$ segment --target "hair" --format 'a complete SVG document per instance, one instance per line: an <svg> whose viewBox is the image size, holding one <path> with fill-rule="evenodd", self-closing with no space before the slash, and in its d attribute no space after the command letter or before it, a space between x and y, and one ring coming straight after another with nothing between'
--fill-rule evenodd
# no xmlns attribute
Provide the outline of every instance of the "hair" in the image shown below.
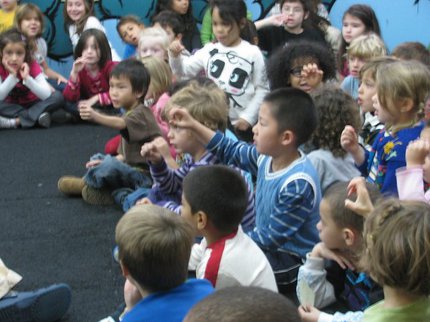
<svg viewBox="0 0 430 322"><path fill-rule="evenodd" d="M247 12L246 5L243 0L213 0L211 3L211 16L213 13L214 8L217 8L219 13L220 18L226 23L231 25L236 24L240 27L243 21L247 19Z"/></svg>
<svg viewBox="0 0 430 322"><path fill-rule="evenodd" d="M278 128L278 132L280 133L286 130L291 130L294 134L296 139L295 143L297 147L306 142L307 142L316 128L318 119L316 108L310 95L303 91L295 88L281 88L273 91L266 95L264 99L264 102L269 104L272 116L277 120Z"/></svg>
<svg viewBox="0 0 430 322"><path fill-rule="evenodd" d="M135 24L139 26L143 26L144 25L140 18L134 15L125 15L127 16L122 16L119 20L116 26L117 31L120 37L122 38L122 36L120 30L121 27L126 24L129 23Z"/></svg>
<svg viewBox="0 0 430 322"><path fill-rule="evenodd" d="M305 13L311 11L311 6L310 1L306 0L279 0L279 6L281 11L283 6L286 3L298 3L302 4Z"/></svg>
<svg viewBox="0 0 430 322"><path fill-rule="evenodd" d="M405 42L395 47L391 55L397 58L404 60L418 60L429 68L430 68L430 52L422 43L418 42Z"/></svg>
<svg viewBox="0 0 430 322"><path fill-rule="evenodd" d="M359 78L362 79L365 73L369 73L369 75L372 79L376 81L376 74L378 69L383 65L398 61L397 59L388 56L385 56L381 57L373 58L364 64L360 70L359 74Z"/></svg>
<svg viewBox="0 0 430 322"><path fill-rule="evenodd" d="M217 230L225 234L230 234L236 230L242 219L248 205L248 192L246 183L240 173L236 170L227 166L219 165L211 165L213 166L198 167L189 173L185 178L183 184L183 192L186 199L190 206L193 215L200 211L204 212Z"/></svg>
<svg viewBox="0 0 430 322"><path fill-rule="evenodd" d="M27 42L23 34L19 32L19 30L13 27L8 29L0 34L0 58L4 57L3 56L3 52L5 48L8 44L15 43L20 43L24 47L25 53L24 61L29 64L33 60L32 56L32 52L28 40Z"/></svg>
<svg viewBox="0 0 430 322"><path fill-rule="evenodd" d="M139 41L138 46L140 49L144 44L145 39L150 38L158 38L160 44L165 50L167 54L167 52L170 44L168 36L164 29L163 29L159 27L148 27L150 28L146 28L141 32Z"/></svg>
<svg viewBox="0 0 430 322"><path fill-rule="evenodd" d="M99 68L103 68L108 61L112 60L111 49L107 37L103 31L96 29L92 28L84 31L81 35L75 48L74 53L74 59L81 57L89 39L92 37L94 37L95 42L100 52L100 59L98 63Z"/></svg>
<svg viewBox="0 0 430 322"><path fill-rule="evenodd" d="M318 125L311 138L311 143L318 149L320 148L328 150L336 157L340 157L344 158L348 153L342 148L339 142L342 132L346 125L350 125L358 132L361 127L361 122L359 108L355 100L340 88L331 84L329 85L324 85L312 94L314 102L319 118Z"/></svg>
<svg viewBox="0 0 430 322"><path fill-rule="evenodd" d="M43 14L39 7L38 6L31 3L26 3L21 5L19 5L15 15L14 26L21 32L22 32L21 28L21 24L23 20L27 19L31 15L35 14L40 23L40 30L36 37L41 37L44 29L44 23Z"/></svg>
<svg viewBox="0 0 430 322"><path fill-rule="evenodd" d="M188 79L182 80L181 80L174 82L168 92L169 96L171 96L183 88L187 86L191 83L197 84L198 86L202 86L204 87L209 86L209 87L213 86L217 86L215 82L211 79L205 76L195 76ZM227 104L229 104L229 100L227 94L226 96L226 100Z"/></svg>
<svg viewBox="0 0 430 322"><path fill-rule="evenodd" d="M430 206L424 202L416 201L401 201L391 197L377 205L365 222L364 238L367 253L363 257L364 268L378 284L402 290L412 295L425 296L430 295L430 219Z"/></svg>
<svg viewBox="0 0 430 322"><path fill-rule="evenodd" d="M198 322L202 321L211 322L219 322L222 315L222 321L227 322L246 322L250 321L269 322L299 322L300 320L296 307L289 299L282 295L266 289L257 287L252 287L237 286L224 289L218 290L198 303L189 311L184 320L186 322Z"/></svg>
<svg viewBox="0 0 430 322"><path fill-rule="evenodd" d="M119 78L123 77L128 79L130 81L133 93L142 93L141 101L142 99L142 102L146 94L151 81L151 77L149 72L145 65L140 61L133 59L130 59L119 62L112 70L109 78Z"/></svg>
<svg viewBox="0 0 430 322"><path fill-rule="evenodd" d="M387 55L387 51L385 45L382 40L379 36L373 33L368 33L370 34L362 35L351 41L351 42L347 50L348 57L356 57L367 60L372 58L379 57Z"/></svg>
<svg viewBox="0 0 430 322"><path fill-rule="evenodd" d="M290 72L292 68L308 63L315 63L323 72L323 82L332 79L336 79L336 69L335 60L332 51L326 46L313 42L303 40L291 42L286 46L279 49L272 54L267 64L267 73L270 85L272 90L278 88L290 86Z"/></svg>
<svg viewBox="0 0 430 322"><path fill-rule="evenodd" d="M255 24L252 20L247 19L246 22L246 23L241 32L241 37L242 39L247 41L251 44L256 45L258 45L258 33Z"/></svg>
<svg viewBox="0 0 430 322"><path fill-rule="evenodd" d="M132 208L120 219L116 227L115 239L119 249L119 257L121 264L125 266L135 281L143 288L151 293L170 290L185 282L188 272L188 263L193 241L193 229L184 219L167 209L153 205L140 205Z"/></svg>
<svg viewBox="0 0 430 322"><path fill-rule="evenodd" d="M94 15L94 0L82 0L84 4L85 9L85 13L81 20L77 22L75 22L71 19L70 18L67 13L67 4L68 0L65 0L64 7L63 5L64 26L67 33L68 33L68 27L71 25L76 24L76 33L79 35L83 33L86 22L89 17Z"/></svg>
<svg viewBox="0 0 430 322"><path fill-rule="evenodd" d="M185 31L185 29L180 16L178 13L168 10L164 10L159 13L152 19L153 24L159 23L162 28L170 27L175 35L176 36L179 34L183 34Z"/></svg>
<svg viewBox="0 0 430 322"><path fill-rule="evenodd" d="M219 130L223 132L226 130L229 107L224 91L214 84L202 85L195 81L191 81L185 87L173 94L169 101L167 103L163 112L165 117L174 106L176 106L187 109L192 117L212 130Z"/></svg>
<svg viewBox="0 0 430 322"><path fill-rule="evenodd" d="M374 11L370 6L363 4L356 4L349 7L345 12L343 16L342 22L347 14L359 19L364 24L366 33L372 32L379 36L381 36L380 28L378 20L376 15ZM342 36L341 42L338 54L338 61L339 69L342 69L345 57L346 50L348 45Z"/></svg>
<svg viewBox="0 0 430 322"><path fill-rule="evenodd" d="M158 57L145 57L140 59L142 63L143 63L151 78L150 85L153 97L155 101L164 93L171 87L172 81L172 72L168 63L162 59Z"/></svg>
<svg viewBox="0 0 430 322"><path fill-rule="evenodd" d="M417 116L416 120L420 119L423 115L425 103L430 91L430 70L424 65L417 61L412 60L410 61L397 61L389 64L385 64L378 68L376 76L377 84L377 95L382 107L390 111L394 108L393 103L400 101L403 99L413 99L413 111L416 112Z"/></svg>
<svg viewBox="0 0 430 322"><path fill-rule="evenodd" d="M180 18L184 27L184 32L187 33L193 32L192 31L195 25L195 21L193 15L192 5L192 1L189 1L189 4L187 12L183 15L179 15ZM174 0L157 0L157 4L153 15L151 19L151 20L162 11L167 10L173 11L172 8L172 1Z"/></svg>

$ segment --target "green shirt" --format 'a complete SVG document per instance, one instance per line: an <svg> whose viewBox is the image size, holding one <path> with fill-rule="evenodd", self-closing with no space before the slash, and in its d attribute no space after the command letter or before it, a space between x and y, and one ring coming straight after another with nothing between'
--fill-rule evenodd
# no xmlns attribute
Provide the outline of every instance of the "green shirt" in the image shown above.
<svg viewBox="0 0 430 322"><path fill-rule="evenodd" d="M365 310L362 322L430 322L430 298L425 297L411 304L400 307L392 308L387 308L383 307L385 301L381 301L377 303Z"/></svg>

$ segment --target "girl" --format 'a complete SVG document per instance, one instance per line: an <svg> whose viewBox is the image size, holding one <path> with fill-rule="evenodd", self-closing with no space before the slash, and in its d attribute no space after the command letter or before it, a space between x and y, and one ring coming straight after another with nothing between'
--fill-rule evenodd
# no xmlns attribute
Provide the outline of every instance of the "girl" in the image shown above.
<svg viewBox="0 0 430 322"><path fill-rule="evenodd" d="M18 4L19 0L1 0L0 3L0 32L6 31L8 29L13 26L15 14L18 7Z"/></svg>
<svg viewBox="0 0 430 322"><path fill-rule="evenodd" d="M25 38L17 29L13 28L1 34L0 43L0 56L1 60L0 71L0 116L6 117L0 120L0 128L15 128L19 126L26 128L32 127L36 124L46 128L50 126L51 120L49 112L53 111L61 107L64 102L63 97L57 92L53 93L43 74L39 65L32 58L30 47Z"/></svg>
<svg viewBox="0 0 430 322"><path fill-rule="evenodd" d="M346 52L347 48L351 41L361 35L372 32L381 37L379 23L375 13L371 7L361 4L356 4L348 8L344 14L342 21L342 39L338 53L338 66L341 76L345 77L349 75L349 70L347 62Z"/></svg>
<svg viewBox="0 0 430 322"><path fill-rule="evenodd" d="M331 52L327 47L317 43L302 40L292 43L287 46L280 49L272 55L267 64L267 72L270 84L272 90L284 87L291 87L298 88L307 92L311 92L323 83L336 77L335 59Z"/></svg>
<svg viewBox="0 0 430 322"><path fill-rule="evenodd" d="M191 1L187 0L158 0L156 8L153 17L154 17L159 13L164 10L170 10L175 12L179 14L181 18L183 24L185 28L182 40L182 43L187 50L191 52L202 47L200 39L200 33L197 27L197 25L192 13Z"/></svg>
<svg viewBox="0 0 430 322"><path fill-rule="evenodd" d="M354 129L350 126L346 126L341 136L341 146L352 155L357 166L362 173L370 182L374 182L384 192L397 195L397 188L395 174L396 169L405 165L405 154L408 143L419 136L423 127L423 122L419 121L422 116L425 100L428 95L430 86L430 72L423 64L416 61L399 61L384 65L377 69L376 78L377 83L376 93L373 98L375 112L381 122L385 124L385 129L378 134L370 152L358 144L357 135Z"/></svg>
<svg viewBox="0 0 430 322"><path fill-rule="evenodd" d="M138 48L137 53L137 58L140 59L150 56L155 56L163 59L167 61L168 57L168 50L170 42L167 33L160 27L153 27L149 28L146 28L140 35Z"/></svg>
<svg viewBox="0 0 430 322"><path fill-rule="evenodd" d="M229 118L237 135L245 140L252 140L251 128L256 123L259 107L265 94L269 91L263 55L257 46L253 45L241 39L241 31L246 24L246 4L241 0L214 0L211 8L214 33L218 41L217 43L210 43L190 57L186 57L180 54L184 48L179 41L173 41L169 48L169 61L175 76L180 77L189 77L197 75L202 71L222 89L223 89L229 98L230 104Z"/></svg>
<svg viewBox="0 0 430 322"><path fill-rule="evenodd" d="M339 143L341 134L345 126L349 124L357 130L360 128L360 117L358 107L352 98L337 87L325 85L313 95L314 102L319 116L319 123L311 138L310 144L316 149L307 155L317 171L319 175L322 193L330 186L337 181L348 181L355 177L361 175L354 165L354 161L351 156L342 149Z"/></svg>
<svg viewBox="0 0 430 322"><path fill-rule="evenodd" d="M93 9L94 5L94 0L65 0L63 11L66 32L68 32L73 48L75 48L81 35L85 30L93 28L101 30L102 32L106 34L106 32L103 26L100 22L94 15ZM111 48L113 60L120 61L120 58L113 47L109 44L110 48Z"/></svg>
<svg viewBox="0 0 430 322"><path fill-rule="evenodd" d="M18 30L25 35L29 43L33 53L34 58L41 67L42 67L43 71L47 78L54 81L52 85L58 85L67 83L67 79L50 68L49 67L46 60L47 56L47 46L46 42L42 36L44 26L43 15L38 6L28 3L20 6L16 12L15 21L15 25Z"/></svg>
<svg viewBox="0 0 430 322"><path fill-rule="evenodd" d="M83 32L75 49L74 56L74 62L69 79L63 94L66 100L66 110L76 116L79 116L78 108L82 105L87 105L92 106L96 104L104 106L111 106L111 102L109 94L109 75L116 63L112 61L111 53L108 41L104 33L97 29L90 29Z"/></svg>
<svg viewBox="0 0 430 322"><path fill-rule="evenodd" d="M145 25L142 23L138 17L132 15L128 15L120 18L116 27L118 33L122 40L126 44L124 52L123 59L127 59L128 58L136 55L136 51L139 41L141 32L145 29Z"/></svg>

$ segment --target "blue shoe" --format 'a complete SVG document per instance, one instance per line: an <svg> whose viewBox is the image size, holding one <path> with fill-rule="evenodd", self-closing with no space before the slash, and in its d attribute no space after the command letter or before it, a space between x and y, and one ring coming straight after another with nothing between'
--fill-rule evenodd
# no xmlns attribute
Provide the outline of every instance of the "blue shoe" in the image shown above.
<svg viewBox="0 0 430 322"><path fill-rule="evenodd" d="M66 284L55 284L48 287L30 292L16 292L15 294L7 295L0 300L0 322L52 322L61 319L67 311L71 302L71 288Z"/></svg>

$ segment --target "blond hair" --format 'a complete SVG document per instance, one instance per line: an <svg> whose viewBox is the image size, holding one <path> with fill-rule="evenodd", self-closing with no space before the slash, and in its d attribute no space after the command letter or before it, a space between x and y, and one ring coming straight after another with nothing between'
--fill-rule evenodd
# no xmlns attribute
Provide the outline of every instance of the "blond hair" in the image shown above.
<svg viewBox="0 0 430 322"><path fill-rule="evenodd" d="M365 73L368 73L368 76L372 78L372 79L376 81L376 73L379 68L385 64L386 64L398 61L398 60L392 57L386 56L381 56L383 57L378 57L370 59L369 61L364 64L360 70L359 75L361 81Z"/></svg>
<svg viewBox="0 0 430 322"><path fill-rule="evenodd" d="M162 59L158 57L152 56L154 57L144 57L140 59L148 71L150 75L150 90L152 94L154 101L158 100L159 97L169 89L172 83L172 78L173 78L171 69L168 63Z"/></svg>
<svg viewBox="0 0 430 322"><path fill-rule="evenodd" d="M188 263L193 241L193 229L183 218L164 208L153 205L143 205L134 207L121 218L116 227L115 238L118 245L121 264L125 266L134 280L143 288L151 292L165 291L176 287L185 282L188 272Z"/></svg>
<svg viewBox="0 0 430 322"><path fill-rule="evenodd" d="M143 46L145 42L145 39L152 38L157 38L159 41L159 43L167 53L170 44L168 35L167 34L161 27L148 27L150 28L145 28L140 34L138 45L139 51L142 45Z"/></svg>
<svg viewBox="0 0 430 322"><path fill-rule="evenodd" d="M347 50L348 57L358 57L364 59L369 59L373 58L387 55L386 47L381 38L377 35L373 33L360 36L352 40Z"/></svg>
<svg viewBox="0 0 430 322"><path fill-rule="evenodd" d="M380 203L366 220L364 234L366 253L362 256L364 268L379 284L402 290L412 295L423 296L430 296L430 290L430 206L424 202L414 201L402 201L392 198Z"/></svg>
<svg viewBox="0 0 430 322"><path fill-rule="evenodd" d="M176 106L187 109L191 116L204 125L215 131L219 130L224 132L226 130L229 106L228 105L228 100L223 90L222 90L215 84L200 85L197 81L190 81L189 84L174 94L168 102L164 110L164 116L168 115L171 109Z"/></svg>

